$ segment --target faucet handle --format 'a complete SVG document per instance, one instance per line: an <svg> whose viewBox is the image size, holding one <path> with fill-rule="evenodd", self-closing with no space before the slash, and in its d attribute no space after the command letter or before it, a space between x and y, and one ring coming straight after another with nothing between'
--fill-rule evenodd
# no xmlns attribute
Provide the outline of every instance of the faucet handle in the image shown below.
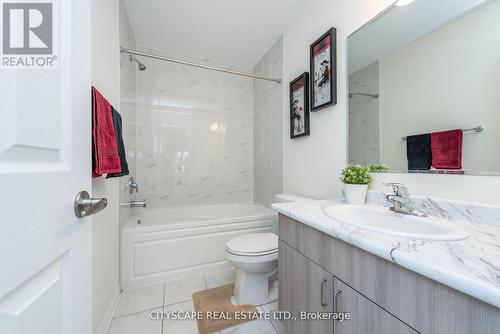
<svg viewBox="0 0 500 334"><path fill-rule="evenodd" d="M401 183L383 183L384 186L391 186L395 195L402 198L406 198L405 199L409 197L409 191L407 186Z"/></svg>
<svg viewBox="0 0 500 334"><path fill-rule="evenodd" d="M130 177L127 186L129 189L130 194L131 194L135 191L137 194L139 191L139 187L137 183L135 182L134 177Z"/></svg>

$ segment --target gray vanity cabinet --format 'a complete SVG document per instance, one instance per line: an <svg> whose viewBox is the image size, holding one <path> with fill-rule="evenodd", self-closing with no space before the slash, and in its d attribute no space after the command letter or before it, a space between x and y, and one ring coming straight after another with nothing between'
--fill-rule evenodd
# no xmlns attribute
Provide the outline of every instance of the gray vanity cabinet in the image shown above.
<svg viewBox="0 0 500 334"><path fill-rule="evenodd" d="M287 334L392 334L417 334L417 332L341 281L333 276L333 275L299 252L280 240L279 247L280 259L279 263L280 295L279 304L280 310L288 311L296 319L283 321ZM351 320L340 321L330 320L304 319L302 315L310 316L315 313L332 313L336 307L336 312L350 312Z"/></svg>
<svg viewBox="0 0 500 334"><path fill-rule="evenodd" d="M334 282L334 289L336 308L336 312L349 312L351 316L351 320L338 321L334 321L334 334L417 334L419 333L381 308L377 305L335 277Z"/></svg>
<svg viewBox="0 0 500 334"><path fill-rule="evenodd" d="M337 312L350 312L352 319L344 322L320 320L304 322L292 321L283 321L288 334L403 334L412 333L435 334L500 334L500 309L455 290L351 245L286 216L280 215L279 220L280 256L279 263L279 277L280 311L288 311L296 313L302 311L312 311L333 312L334 291L343 291L335 299ZM320 307L320 281L326 277L330 280L324 289L327 307Z"/></svg>
<svg viewBox="0 0 500 334"><path fill-rule="evenodd" d="M285 310L291 313L298 320L293 320L283 321L286 330L286 334L314 334L333 333L333 320L301 320L301 312L333 312L333 276L328 272L280 240L279 247L279 275L280 279L279 290L280 299L279 300L280 310Z"/></svg>

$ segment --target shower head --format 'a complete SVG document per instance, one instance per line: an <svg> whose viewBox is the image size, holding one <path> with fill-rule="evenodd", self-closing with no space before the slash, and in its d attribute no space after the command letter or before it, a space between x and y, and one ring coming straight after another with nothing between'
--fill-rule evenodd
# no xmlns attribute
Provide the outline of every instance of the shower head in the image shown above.
<svg viewBox="0 0 500 334"><path fill-rule="evenodd" d="M129 61L131 62L135 61L137 63L139 71L143 71L146 70L146 66L135 57L131 55L129 55Z"/></svg>

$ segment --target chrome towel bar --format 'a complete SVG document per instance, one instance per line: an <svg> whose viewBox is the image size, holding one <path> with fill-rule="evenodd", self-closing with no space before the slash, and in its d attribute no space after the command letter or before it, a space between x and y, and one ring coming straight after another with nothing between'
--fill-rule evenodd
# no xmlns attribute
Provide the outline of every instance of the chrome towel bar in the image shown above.
<svg viewBox="0 0 500 334"><path fill-rule="evenodd" d="M479 133L484 131L484 129L480 124L479 126L472 128L467 129L463 129L462 132L472 132ZM407 136L401 138L403 139L401 140L406 141Z"/></svg>

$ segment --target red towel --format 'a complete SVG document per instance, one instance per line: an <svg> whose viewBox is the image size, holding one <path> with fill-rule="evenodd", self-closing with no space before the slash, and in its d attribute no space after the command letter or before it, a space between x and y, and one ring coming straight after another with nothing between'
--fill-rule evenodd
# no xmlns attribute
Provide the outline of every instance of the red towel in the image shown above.
<svg viewBox="0 0 500 334"><path fill-rule="evenodd" d="M451 130L431 133L432 166L437 169L462 169L462 142L463 132L459 129Z"/></svg>
<svg viewBox="0 0 500 334"><path fill-rule="evenodd" d="M98 177L106 173L117 173L121 171L121 167L116 138L112 115L112 108L110 104L100 93L95 87L92 87L92 173L92 177Z"/></svg>

